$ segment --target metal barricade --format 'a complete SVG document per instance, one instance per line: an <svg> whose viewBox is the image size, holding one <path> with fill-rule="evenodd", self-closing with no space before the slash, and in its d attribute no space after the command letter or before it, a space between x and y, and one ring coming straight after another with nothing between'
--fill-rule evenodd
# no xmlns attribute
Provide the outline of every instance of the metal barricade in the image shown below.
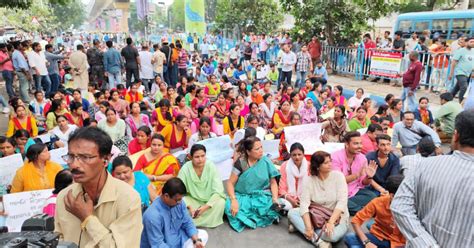
<svg viewBox="0 0 474 248"><path fill-rule="evenodd" d="M372 56L373 52L379 52L381 51L388 52L388 50L373 49L365 49L361 46L357 47L345 47L323 46L321 59L329 72L353 75L356 80L360 80L372 78L377 79L401 80L400 76L396 78L391 77L375 76L370 73ZM453 79L448 80L448 76L450 72L452 57L450 53L445 51L433 52L426 52L418 51L419 55L419 59L423 65L424 69L421 75L420 84L428 88L433 91L450 91L454 85ZM403 75L408 69L410 62L408 54L403 50L400 68L400 74Z"/></svg>

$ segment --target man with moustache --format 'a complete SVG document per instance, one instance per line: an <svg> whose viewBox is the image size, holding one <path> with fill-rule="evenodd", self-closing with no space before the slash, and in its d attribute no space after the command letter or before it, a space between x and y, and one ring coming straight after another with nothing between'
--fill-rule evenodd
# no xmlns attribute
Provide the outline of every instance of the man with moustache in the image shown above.
<svg viewBox="0 0 474 248"><path fill-rule="evenodd" d="M68 153L62 157L67 162L73 176L74 183L60 192L57 198L55 225L55 231L61 233L64 240L76 243L80 247L139 247L142 228L141 200L137 192L126 183L111 176L106 169L111 156L112 140L105 132L95 127L85 127L77 130L71 134L68 143Z"/></svg>

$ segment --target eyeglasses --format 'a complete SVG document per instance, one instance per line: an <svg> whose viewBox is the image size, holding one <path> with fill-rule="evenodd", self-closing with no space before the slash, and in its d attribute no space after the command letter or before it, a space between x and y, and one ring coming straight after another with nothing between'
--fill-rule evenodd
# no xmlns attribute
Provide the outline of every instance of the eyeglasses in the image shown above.
<svg viewBox="0 0 474 248"><path fill-rule="evenodd" d="M94 156L83 155L79 154L80 155L67 154L60 157L67 163L73 163L76 158L79 162L88 164L91 163L91 160L99 156L96 155Z"/></svg>

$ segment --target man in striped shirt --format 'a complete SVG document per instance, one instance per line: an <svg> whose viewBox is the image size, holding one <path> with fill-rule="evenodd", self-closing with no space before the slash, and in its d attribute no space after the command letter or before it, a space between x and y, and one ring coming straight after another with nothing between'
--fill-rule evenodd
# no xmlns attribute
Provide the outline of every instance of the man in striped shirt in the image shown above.
<svg viewBox="0 0 474 248"><path fill-rule="evenodd" d="M394 218L399 228L407 240L407 247L474 247L473 225L474 217L472 210L474 206L474 196L472 198L474 174L474 110L468 110L460 113L455 120L455 129L452 141L453 154L434 157L425 158L415 170L406 177L392 201L391 208Z"/></svg>

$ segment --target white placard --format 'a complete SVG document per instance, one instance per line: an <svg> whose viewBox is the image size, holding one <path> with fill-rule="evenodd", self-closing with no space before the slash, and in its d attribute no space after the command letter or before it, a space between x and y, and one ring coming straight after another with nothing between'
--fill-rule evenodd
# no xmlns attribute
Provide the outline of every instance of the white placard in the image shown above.
<svg viewBox="0 0 474 248"><path fill-rule="evenodd" d="M308 124L293 126L285 127L284 129L287 149L289 150L292 144L298 142L302 144L305 150L305 154L312 154L316 151L318 147L322 146L322 143L320 139L321 133L321 127L322 127L321 123L316 123L312 124Z"/></svg>
<svg viewBox="0 0 474 248"><path fill-rule="evenodd" d="M228 180L232 171L233 165L233 159L228 159L218 163L215 163L216 167L217 168L219 173L222 180L223 181Z"/></svg>
<svg viewBox="0 0 474 248"><path fill-rule="evenodd" d="M344 143L340 143L326 142L317 148L317 151L324 151L331 154L334 152L344 149L345 145Z"/></svg>
<svg viewBox="0 0 474 248"><path fill-rule="evenodd" d="M264 152L264 156L268 156L271 160L276 159L279 157L279 148L280 140L263 140L262 143L263 148Z"/></svg>
<svg viewBox="0 0 474 248"><path fill-rule="evenodd" d="M64 147L63 148L59 148L55 149L49 151L51 156L50 160L63 166L67 164L62 158L62 156L67 154L68 153L68 149Z"/></svg>
<svg viewBox="0 0 474 248"><path fill-rule="evenodd" d="M363 128L356 130L361 134L359 135L363 135L367 132L368 128Z"/></svg>
<svg viewBox="0 0 474 248"><path fill-rule="evenodd" d="M207 139L197 142L197 144L201 144L205 146L206 148L206 157L215 163L216 165L221 162L232 158L234 151L232 148L231 144L231 140L229 135L223 135L225 136L221 136L214 138Z"/></svg>
<svg viewBox="0 0 474 248"><path fill-rule="evenodd" d="M36 138L39 138L42 142L44 144L51 142L51 135L49 133L45 133L45 134L37 136Z"/></svg>
<svg viewBox="0 0 474 248"><path fill-rule="evenodd" d="M52 189L45 189L47 190L31 191L18 193L8 194L3 196L3 201L5 212L7 213L6 224L8 228L9 232L17 232L21 231L21 227L24 221L33 216L42 213L43 208L48 197L52 196Z"/></svg>
<svg viewBox="0 0 474 248"><path fill-rule="evenodd" d="M0 158L0 189L1 189L5 190L11 184L16 172L24 163L23 159L21 155L22 154L17 153L17 154L12 155L2 158Z"/></svg>

